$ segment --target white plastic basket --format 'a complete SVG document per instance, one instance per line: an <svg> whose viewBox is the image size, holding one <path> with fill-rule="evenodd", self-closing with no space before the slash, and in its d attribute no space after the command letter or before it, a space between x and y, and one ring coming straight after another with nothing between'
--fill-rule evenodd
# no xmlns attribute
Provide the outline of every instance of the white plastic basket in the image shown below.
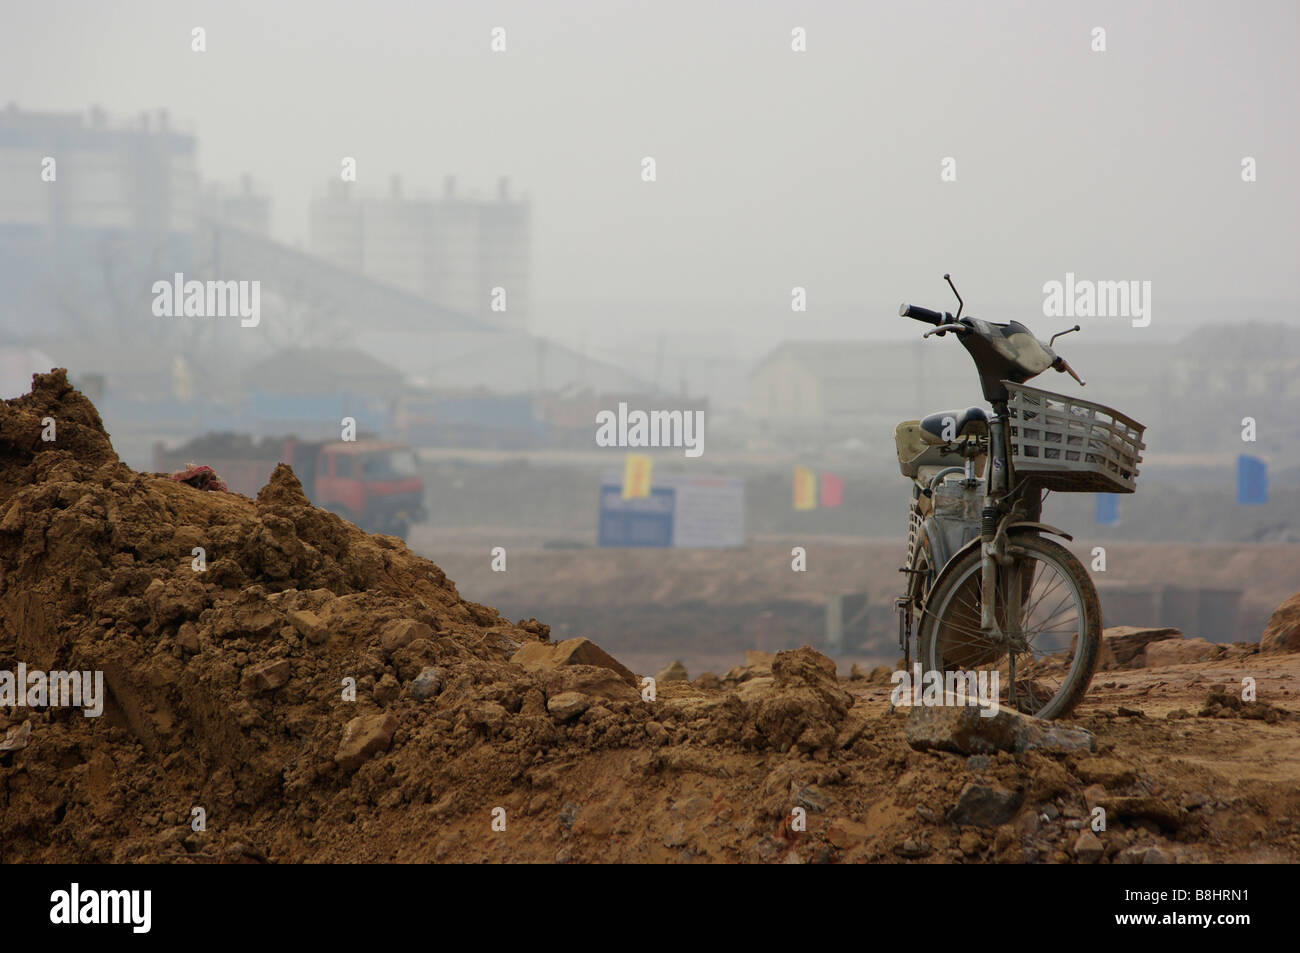
<svg viewBox="0 0 1300 953"><path fill-rule="evenodd" d="M1089 492L1134 493L1143 444L1144 426L1118 411L1089 401L1004 381L1009 397L1009 454L1014 471L1021 477L1031 478L1045 489L1061 492Z"/></svg>

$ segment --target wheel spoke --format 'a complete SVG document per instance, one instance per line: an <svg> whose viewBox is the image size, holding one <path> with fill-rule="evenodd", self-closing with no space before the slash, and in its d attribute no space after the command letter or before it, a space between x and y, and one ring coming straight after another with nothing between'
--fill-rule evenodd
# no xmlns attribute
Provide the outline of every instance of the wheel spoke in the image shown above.
<svg viewBox="0 0 1300 953"><path fill-rule="evenodd" d="M1008 704L1014 692L1018 710L1037 714L1049 708L1056 699L1078 691L1080 639L1089 637L1090 626L1078 578L1087 574L1070 568L1040 541L1031 553L1017 557L1014 565L999 573L994 617L1005 627L1019 611L1019 632L1027 648L1013 653L992 640L981 626L980 565L978 554L943 585L943 592L931 592L922 611L922 624L929 649L925 660L931 667L948 671L994 670L1007 679L1000 693ZM1009 595L1016 580L1010 573L1019 574L1018 606L1011 605Z"/></svg>

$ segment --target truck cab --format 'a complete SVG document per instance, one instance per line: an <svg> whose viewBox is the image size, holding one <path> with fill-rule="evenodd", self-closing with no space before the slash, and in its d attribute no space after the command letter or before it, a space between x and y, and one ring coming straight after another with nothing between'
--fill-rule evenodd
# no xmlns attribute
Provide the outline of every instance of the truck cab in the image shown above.
<svg viewBox="0 0 1300 953"><path fill-rule="evenodd" d="M404 444L377 440L296 445L292 458L296 472L312 474L312 486L304 488L313 502L351 521L366 531L404 536L411 524L424 518L424 488L413 451Z"/></svg>

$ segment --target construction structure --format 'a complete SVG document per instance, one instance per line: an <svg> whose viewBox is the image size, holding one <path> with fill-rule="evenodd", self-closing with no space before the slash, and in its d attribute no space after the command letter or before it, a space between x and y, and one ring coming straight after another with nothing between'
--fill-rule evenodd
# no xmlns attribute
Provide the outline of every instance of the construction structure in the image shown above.
<svg viewBox="0 0 1300 953"><path fill-rule="evenodd" d="M494 327L525 332L529 326L529 202L511 196L507 178L500 179L494 201L457 192L454 176L447 176L440 197L405 193L400 178L394 176L386 193L363 192L356 183L332 181L323 195L315 197L310 208L309 247L313 255L473 317Z"/></svg>

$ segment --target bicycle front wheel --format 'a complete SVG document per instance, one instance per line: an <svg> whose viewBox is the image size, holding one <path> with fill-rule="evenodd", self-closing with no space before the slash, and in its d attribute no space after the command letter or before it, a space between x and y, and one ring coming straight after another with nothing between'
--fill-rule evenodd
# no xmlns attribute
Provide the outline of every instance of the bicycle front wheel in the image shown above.
<svg viewBox="0 0 1300 953"><path fill-rule="evenodd" d="M1015 643L996 642L981 629L981 558L978 548L967 552L929 595L921 621L919 652L924 669L942 673L985 670L999 673L999 703L1031 715L1051 719L1070 713L1086 693L1096 668L1101 638L1101 615L1098 594L1085 568L1071 552L1056 542L1036 535L1013 536L1011 544L1019 550L1011 565L998 569L996 617L1004 630L1016 630ZM1018 613L1007 612L1013 602L1020 604Z"/></svg>

